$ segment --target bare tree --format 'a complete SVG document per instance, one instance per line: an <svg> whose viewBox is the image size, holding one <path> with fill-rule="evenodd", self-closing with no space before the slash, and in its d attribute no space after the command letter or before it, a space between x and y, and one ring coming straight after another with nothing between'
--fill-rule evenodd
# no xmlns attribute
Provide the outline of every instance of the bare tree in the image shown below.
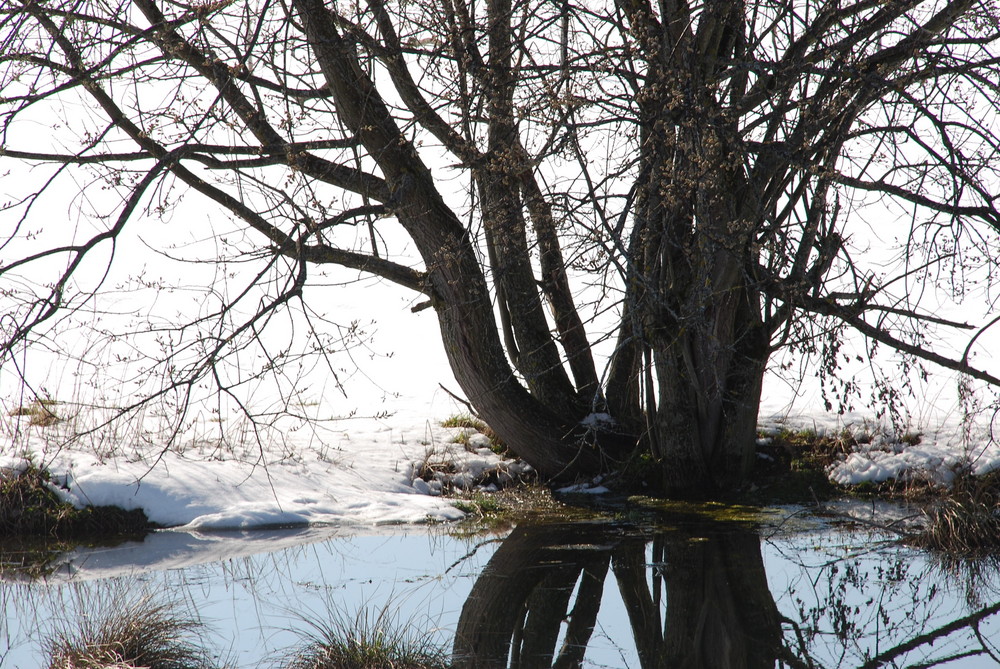
<svg viewBox="0 0 1000 669"><path fill-rule="evenodd" d="M997 375L972 363L970 350L990 322L988 303L972 324L927 311L919 295L937 283L963 294L963 278L991 282L1000 218L997 202L1000 143L994 104L1000 96L1000 64L993 51L1000 32L995 3L974 1L724 2L697 4L632 0L599 3L425 0L186 2L170 0L11 0L0 10L3 162L11 170L50 165L28 196L5 203L2 282L5 361L40 341L58 313L88 304L97 289L74 287L79 267L151 216L166 216L182 194L196 192L238 222L240 258L253 258L260 269L250 287L176 330L199 333L180 365L175 351L160 360L167 390L181 392L207 380L225 390L217 364L255 339L267 321L298 302L324 264L367 272L425 297L420 306L434 309L454 375L473 407L522 456L553 481L609 472L633 455L647 453L661 465L661 491L677 495L729 489L745 482L752 463L762 379L772 354L786 348L818 356L821 372L835 378L845 330L899 352L907 364L931 363L997 385ZM94 235L60 234L46 220L46 194L91 177L118 198L90 222ZM884 224L861 216L863 202L881 202L897 220L898 254L886 267L851 248L863 232ZM965 353L936 349L929 332L969 331ZM51 142L25 141L26 128L54 117ZM416 248L417 263L398 261L402 242ZM593 348L608 338L616 344L607 362ZM290 348L266 361L267 370L297 353ZM234 305L255 303L247 316Z"/></svg>

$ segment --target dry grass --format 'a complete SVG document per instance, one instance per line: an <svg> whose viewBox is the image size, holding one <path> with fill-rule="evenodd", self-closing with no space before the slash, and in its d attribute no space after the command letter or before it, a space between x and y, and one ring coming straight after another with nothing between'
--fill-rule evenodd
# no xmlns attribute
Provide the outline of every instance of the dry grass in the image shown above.
<svg viewBox="0 0 1000 669"><path fill-rule="evenodd" d="M131 601L117 602L107 608L103 615L84 617L76 630L59 632L49 641L50 669L205 669L212 667L200 646L188 639L195 638L202 624L196 620L180 615L174 605L154 602L148 595Z"/></svg>
<svg viewBox="0 0 1000 669"><path fill-rule="evenodd" d="M447 652L436 646L428 633L415 632L398 626L385 608L377 612L361 611L352 619L334 615L331 622L308 621L313 631L304 637L305 645L291 654L291 658L281 664L282 669L446 669L449 665Z"/></svg>
<svg viewBox="0 0 1000 669"><path fill-rule="evenodd" d="M11 417L25 416L29 416L29 425L34 426L47 427L53 425L62 420L51 408L59 403L54 400L37 398L28 405L19 407L9 412Z"/></svg>
<svg viewBox="0 0 1000 669"><path fill-rule="evenodd" d="M1000 474L994 473L983 476L975 476L968 472L959 472L951 488L942 498L931 504L925 512L924 529L913 537L913 541L916 545L956 556L974 557L997 553L1000 549Z"/></svg>

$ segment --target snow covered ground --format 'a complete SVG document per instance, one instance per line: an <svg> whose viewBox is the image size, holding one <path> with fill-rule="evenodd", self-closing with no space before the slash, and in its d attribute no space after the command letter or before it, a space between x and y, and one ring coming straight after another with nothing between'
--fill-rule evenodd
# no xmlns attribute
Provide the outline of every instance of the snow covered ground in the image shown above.
<svg viewBox="0 0 1000 669"><path fill-rule="evenodd" d="M116 505L127 509L142 508L153 523L190 530L244 529L299 525L342 525L365 526L457 520L463 515L441 492L443 480L467 487L485 471L521 473L520 465L504 461L489 450L486 438L468 429L441 427L440 421L460 409L444 392L422 387L423 400L411 395L397 398L401 411L384 418L351 418L311 427L296 423L294 429L273 428L253 437L248 429L238 429L236 443L207 439L180 440L174 448L163 450L148 432L139 446L122 436L121 443L108 444L109 438L68 440L77 422L69 418L48 426L30 426L31 416L4 416L3 430L15 439L0 455L0 467L21 467L26 459L49 468L60 495L75 504ZM782 416L765 404L760 425L765 432L787 427L837 433L846 426L873 434L872 440L829 471L832 481L849 484L915 475L946 483L958 467L966 466L979 475L1000 466L1000 450L980 424L970 434L956 416L914 427L922 434L918 443L880 427L864 414L837 415L818 412ZM427 482L417 476L424 464L453 470ZM52 406L53 412L66 414L88 410L66 404ZM466 445L455 441L465 432L472 436Z"/></svg>
<svg viewBox="0 0 1000 669"><path fill-rule="evenodd" d="M101 411L72 402L80 379L56 364L39 370L35 387L45 386L60 403L51 409L64 420L48 426L31 426L32 415L9 415L31 401L18 393L18 378L0 379L0 467L21 467L27 458L50 469L61 495L76 504L117 505L127 509L142 508L154 523L188 530L241 529L297 525L374 526L456 520L463 515L440 491L440 481L425 482L416 475L423 464L451 465L450 479L461 487L489 469L503 471L512 467L487 449L483 439L474 436L469 447L455 442L462 429L440 427L441 420L468 410L445 390L458 391L441 348L432 314L412 312L393 290L375 284L364 289L364 298L379 304L379 326L370 350L383 352L358 362L363 373L345 381L347 396L324 386L322 380L295 390L315 405L301 407L315 422L279 418L269 427L255 427L237 414L209 414L207 418L190 421L172 448L164 449L167 430L150 411L145 421L105 427L79 439L68 439L74 432L101 423ZM920 476L946 482L958 466L981 474L1000 466L1000 450L990 437L988 420L966 427L951 393L926 389L910 409L909 432L922 434L916 445L877 425L869 411L840 415L823 412L813 384L790 387L772 378L765 388L760 425L765 431L787 427L837 433L846 427L873 434L871 443L829 471L831 479L840 483L857 483L901 476Z"/></svg>
<svg viewBox="0 0 1000 669"><path fill-rule="evenodd" d="M0 467L18 467L25 455L48 468L60 494L75 505L114 505L129 509L142 508L151 521L165 526L204 530L312 524L362 524L373 525L456 520L463 514L441 495L442 480L424 481L416 476L421 464L454 463L460 469L446 478L460 487L489 470L524 469L517 463L505 463L488 448L488 440L475 432L467 446L454 441L465 429L440 427L437 420L401 428L376 419L351 421L345 426L308 439L282 439L277 448L261 447L254 438L236 449L209 441L187 444L159 453L150 445L144 453L122 451L105 457L83 444L64 443L65 431L59 423L48 427L19 427L25 435L13 453L6 450L0 458Z"/></svg>

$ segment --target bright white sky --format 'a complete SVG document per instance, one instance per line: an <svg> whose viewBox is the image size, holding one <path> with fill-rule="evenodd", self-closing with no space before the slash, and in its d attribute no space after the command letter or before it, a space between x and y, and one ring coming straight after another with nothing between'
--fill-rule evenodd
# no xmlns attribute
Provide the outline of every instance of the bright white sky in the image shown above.
<svg viewBox="0 0 1000 669"><path fill-rule="evenodd" d="M212 312L221 293L235 294L250 280L247 266L184 261L227 255L244 241L242 229L197 195L187 194L167 216L137 219L118 241L110 271L105 275L111 247L96 255L75 278L81 287L100 289L101 298L55 325L56 338L44 340L16 365L0 368L0 428L12 437L15 452L4 451L3 462L12 464L23 454L45 464L70 487L66 497L74 502L142 507L156 523L193 527L240 527L296 523L387 523L454 519L458 514L446 500L422 494L412 486L411 465L429 452L455 449L437 421L466 410L439 387L458 392L440 344L433 311L411 312L416 295L341 270L322 280L317 269L305 299L330 335L356 325L365 336L331 352L329 367L312 360L290 365L286 379L241 387L236 395L256 411L270 412L286 401L309 417L327 421L314 428L285 418L255 438L231 401L220 403L211 386L194 389L198 410L187 417L173 448L162 457L169 407L152 406L127 425L118 424L72 444L64 443L65 430L92 427L108 414L94 407L123 406L138 391L154 389L159 378L145 373L135 355L156 353L158 328ZM917 450L894 454L894 446L862 456L831 473L842 482L884 477L905 467L945 468L969 450L961 437L954 376L944 373L917 391L906 407L913 428L929 435ZM45 240L89 237L94 231L88 216L113 209L112 194L91 183L81 196L81 184L69 180L47 193L41 209L48 220L33 216L24 231L38 231ZM871 420L871 410L841 417L823 414L812 370L806 368L802 385L768 377L760 416L767 425L776 414L799 424L835 429L844 422ZM34 391L57 400L56 412L68 420L52 428L27 427L25 419L6 415L31 401ZM48 167L33 167L5 177L0 185L0 200L26 194ZM875 246L900 240L884 208L863 210ZM40 116L34 126L11 134L27 148L61 147ZM302 340L302 320L278 318L265 335L272 346ZM474 471L493 458L456 449L454 456ZM7 264L30 248L26 242L9 244L0 254L0 263ZM140 337L112 342L94 337L94 330L111 333L140 331ZM1000 339L994 336L979 343L980 362ZM78 111L70 107L54 111L69 123L79 121ZM978 458L977 466L991 468L997 462L991 452ZM851 364L842 371L845 376L863 375L863 365ZM260 367L259 351L237 362ZM982 325L983 313L966 314L959 314ZM15 222L8 211L1 223L5 230ZM36 266L29 281L45 282ZM448 179L447 167L435 174Z"/></svg>

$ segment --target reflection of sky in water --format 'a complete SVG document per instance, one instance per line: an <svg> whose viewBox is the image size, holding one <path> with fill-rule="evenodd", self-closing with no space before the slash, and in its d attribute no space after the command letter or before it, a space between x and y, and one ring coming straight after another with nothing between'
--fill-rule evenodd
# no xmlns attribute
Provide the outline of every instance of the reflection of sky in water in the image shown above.
<svg viewBox="0 0 1000 669"><path fill-rule="evenodd" d="M804 644L817 667L921 667L940 666L974 668L1000 666L1000 582L996 564L969 562L948 566L925 553L891 545L881 538L869 534L820 533L788 540L766 540L762 546L770 588L782 614L796 624L785 624L785 642L797 650ZM971 617L980 618L977 629L961 622ZM795 641L796 627L804 642Z"/></svg>
<svg viewBox="0 0 1000 669"><path fill-rule="evenodd" d="M489 536L460 539L418 529L408 533L317 538L317 533L258 533L251 543L231 537L172 535L159 538L159 559L135 547L78 555L78 580L60 584L0 583L4 614L0 638L0 666L27 669L46 664L41 645L47 631L73 620L79 612L92 612L123 588L160 594L182 601L186 611L196 611L207 626L209 643L238 667L254 667L279 657L300 639L294 630L309 629L303 619L322 620L330 609L350 618L361 608L384 609L401 624L412 623L422 633L432 630L441 644L449 649L466 597L500 543ZM921 554L899 548L879 548L878 540L868 535L827 532L763 538L760 545L771 593L781 614L792 622L782 625L784 643L798 657L820 667L859 667L875 656L929 634L1000 599L995 576L950 577ZM608 573L596 629L588 645L587 666L640 667L628 617L613 572ZM894 660L899 667L958 655L983 648L966 626ZM715 539L693 533L667 546L666 556L687 553L682 542L711 544ZM1000 626L992 617L980 623L980 637L996 649ZM181 550L184 546L207 555L230 553L238 556L200 564ZM120 573L124 558L151 565L132 574L101 578L102 574ZM948 667L996 666L989 657L980 654ZM260 552L268 547L286 546L274 552ZM290 545L307 538L314 543ZM654 559L647 545L647 561Z"/></svg>
<svg viewBox="0 0 1000 669"><path fill-rule="evenodd" d="M441 643L448 642L466 593L493 550L490 542L468 557L477 544L491 541L487 536L465 541L416 530L414 535L405 533L377 536L348 536L202 564L156 570L143 570L135 574L56 585L0 583L4 617L0 638L0 652L10 647L0 666L24 669L44 665L39 644L46 631L66 620L74 611L91 610L122 588L159 593L184 601L186 611L195 610L212 634L210 639L240 667L250 667L297 642L299 637L291 630L307 628L301 618L321 618L330 607L351 617L362 607L388 607L401 622L413 620L424 630L430 624L442 624ZM189 535L164 533L163 549L172 553L168 564L184 560L176 545ZM77 556L89 567L79 572L93 579L102 559L99 553ZM102 558L108 571L120 571L115 557ZM145 562L156 562L157 558L147 555ZM142 560L136 549L129 556ZM281 533L272 533L277 544ZM222 552L219 545L210 550Z"/></svg>

